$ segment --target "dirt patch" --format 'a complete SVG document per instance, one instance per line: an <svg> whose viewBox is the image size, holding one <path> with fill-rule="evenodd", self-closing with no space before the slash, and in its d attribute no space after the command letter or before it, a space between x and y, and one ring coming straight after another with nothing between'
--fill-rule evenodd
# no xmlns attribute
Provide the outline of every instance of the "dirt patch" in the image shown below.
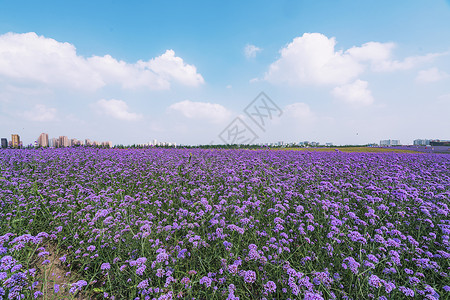
<svg viewBox="0 0 450 300"><path fill-rule="evenodd" d="M33 263L33 267L37 270L36 275L36 279L39 283L36 289L43 293L42 299L75 299L80 300L91 299L89 296L81 292L76 293L75 295L69 292L71 285L81 279L77 274L73 274L63 264L59 258L68 254L60 250L54 245L52 243L46 242L43 247L38 249L39 250Z"/></svg>

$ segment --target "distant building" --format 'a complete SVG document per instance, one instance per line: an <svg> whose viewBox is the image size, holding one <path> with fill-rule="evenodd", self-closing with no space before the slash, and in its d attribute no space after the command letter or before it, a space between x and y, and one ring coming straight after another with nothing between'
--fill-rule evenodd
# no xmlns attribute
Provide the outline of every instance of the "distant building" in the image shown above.
<svg viewBox="0 0 450 300"><path fill-rule="evenodd" d="M37 145L41 147L47 147L49 146L49 142L48 135L47 133L41 133L37 141Z"/></svg>
<svg viewBox="0 0 450 300"><path fill-rule="evenodd" d="M102 142L102 146L105 147L112 148L112 142L110 141L105 141L107 142Z"/></svg>
<svg viewBox="0 0 450 300"><path fill-rule="evenodd" d="M381 140L380 142L380 146L398 146L400 145L400 141L398 140Z"/></svg>
<svg viewBox="0 0 450 300"><path fill-rule="evenodd" d="M417 139L413 141L413 144L417 146L426 146L430 145L431 140L429 139Z"/></svg>
<svg viewBox="0 0 450 300"><path fill-rule="evenodd" d="M51 147L59 147L59 140L56 138L51 138L49 141L50 148Z"/></svg>
<svg viewBox="0 0 450 300"><path fill-rule="evenodd" d="M19 148L21 144L20 142L20 138L18 134L12 134L11 137L11 147L15 148Z"/></svg>
<svg viewBox="0 0 450 300"><path fill-rule="evenodd" d="M79 146L83 145L83 142L82 141L75 138L71 139L70 140L70 146Z"/></svg>
<svg viewBox="0 0 450 300"><path fill-rule="evenodd" d="M85 145L88 146L92 146L93 145L91 140L89 139L85 139Z"/></svg>
<svg viewBox="0 0 450 300"><path fill-rule="evenodd" d="M1 138L1 148L8 148L8 142L6 138Z"/></svg>
<svg viewBox="0 0 450 300"><path fill-rule="evenodd" d="M69 147L70 145L70 144L69 140L67 136L60 136L59 139L59 146L62 147Z"/></svg>
<svg viewBox="0 0 450 300"><path fill-rule="evenodd" d="M433 140L431 142L430 140L430 145L433 146L450 146L450 141L449 141Z"/></svg>

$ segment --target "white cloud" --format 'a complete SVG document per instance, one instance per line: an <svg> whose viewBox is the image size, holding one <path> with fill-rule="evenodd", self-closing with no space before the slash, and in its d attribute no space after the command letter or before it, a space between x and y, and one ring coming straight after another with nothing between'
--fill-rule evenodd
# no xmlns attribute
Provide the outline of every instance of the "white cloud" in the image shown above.
<svg viewBox="0 0 450 300"><path fill-rule="evenodd" d="M247 44L244 49L244 53L247 58L255 58L257 53L262 51L262 49L254 45L248 44Z"/></svg>
<svg viewBox="0 0 450 300"><path fill-rule="evenodd" d="M295 103L285 106L284 110L283 110L286 114L287 115L292 117L302 122L306 122L314 120L316 117L314 113L311 110L308 104L300 102L296 103Z"/></svg>
<svg viewBox="0 0 450 300"><path fill-rule="evenodd" d="M346 50L335 50L336 42L335 37L329 38L321 33L304 33L303 36L294 38L292 42L280 50L280 58L271 64L264 77L268 81L274 83L287 83L293 85L304 84L327 85L339 85L346 84L354 80L368 68L376 72L389 72L399 70L405 70L413 68L422 63L429 62L439 56L447 54L448 53L432 53L422 56L412 56L400 61L392 59L392 54L395 44L391 43L368 42L359 47L355 46Z"/></svg>
<svg viewBox="0 0 450 300"><path fill-rule="evenodd" d="M437 97L438 101L438 102L442 103L446 103L450 104L450 93L448 94L441 95Z"/></svg>
<svg viewBox="0 0 450 300"><path fill-rule="evenodd" d="M129 109L127 103L121 100L112 99L110 100L101 99L92 106L97 110L98 113L107 115L116 119L128 121L133 121L140 120L143 116L141 114L133 113L128 111Z"/></svg>
<svg viewBox="0 0 450 300"><path fill-rule="evenodd" d="M100 75L92 69L86 59L76 54L76 50L74 46L68 43L60 43L55 40L39 36L34 33L17 34L13 33L8 33L0 36L0 79L8 79L14 81L18 81L22 83L27 81L36 82L46 85L69 86L76 88L93 89L101 87L104 83Z"/></svg>
<svg viewBox="0 0 450 300"><path fill-rule="evenodd" d="M446 53L431 53L421 56L414 56L406 57L403 61L393 60L388 60L380 61L373 65L372 68L374 71L383 72L390 72L400 70L408 70L418 66L418 65L429 62L440 56L448 54Z"/></svg>
<svg viewBox="0 0 450 300"><path fill-rule="evenodd" d="M292 85L301 84L341 84L346 83L360 74L363 70L363 66L349 55L341 51L335 52L335 46L336 42L334 38L329 38L322 34L318 33L306 33L302 36L296 38L280 51L281 56L278 60L271 64L268 71L265 75L265 79L273 83L285 82Z"/></svg>
<svg viewBox="0 0 450 300"><path fill-rule="evenodd" d="M201 119L209 121L213 123L219 123L228 120L231 116L231 112L223 106L219 104L210 103L206 102L194 102L187 100L175 103L169 106L169 110L176 111L180 113L185 117L191 119Z"/></svg>
<svg viewBox="0 0 450 300"><path fill-rule="evenodd" d="M346 103L354 105L358 105L365 106L372 104L374 100L370 90L368 88L368 82L364 81L358 79L352 83L336 87L331 91L332 95Z"/></svg>
<svg viewBox="0 0 450 300"><path fill-rule="evenodd" d="M172 80L176 81L184 85L191 86L197 86L204 83L203 77L199 74L198 74L195 66L187 64L185 64L182 58L175 56L175 52L172 50L167 50L164 54L148 61L149 62L139 61L138 60L137 67L147 69L160 76L164 80L168 82Z"/></svg>
<svg viewBox="0 0 450 300"><path fill-rule="evenodd" d="M416 81L422 83L432 82L439 81L439 80L447 78L449 76L446 72L442 71L441 71L435 67L428 69L419 71L416 78Z"/></svg>
<svg viewBox="0 0 450 300"><path fill-rule="evenodd" d="M385 43L373 42L369 42L364 44L360 47L353 47L347 50L346 49L346 53L356 60L359 61L367 61L376 64L381 62L390 60L392 51L395 47L395 43Z"/></svg>
<svg viewBox="0 0 450 300"><path fill-rule="evenodd" d="M134 88L143 87L151 89L169 89L172 83L177 83L189 86L197 86L204 83L203 77L197 72L196 67L185 63L182 58L175 56L174 50L168 50L162 55L147 61L140 61L130 64L107 55L102 57L94 56L87 58L77 54L75 46L69 43L63 43L31 32L22 34L8 33L0 36L0 81L4 81L24 83L39 83L47 86L66 87L87 90L95 90L109 84L118 84L125 88Z"/></svg>
<svg viewBox="0 0 450 300"><path fill-rule="evenodd" d="M22 116L27 119L31 121L42 122L47 122L56 120L57 116L57 112L56 108L49 108L42 104L36 104L33 110L23 112Z"/></svg>

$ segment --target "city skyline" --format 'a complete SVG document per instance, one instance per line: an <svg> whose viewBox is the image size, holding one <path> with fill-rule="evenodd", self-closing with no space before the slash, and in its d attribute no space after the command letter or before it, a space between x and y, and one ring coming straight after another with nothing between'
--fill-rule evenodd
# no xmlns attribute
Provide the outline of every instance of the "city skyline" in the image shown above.
<svg viewBox="0 0 450 300"><path fill-rule="evenodd" d="M75 138L69 138L65 136L54 137L49 139L48 133L41 133L37 139L32 143L24 145L22 140L20 139L20 135L16 134L11 134L11 140L9 141L5 138L1 138L1 148L7 148L9 147L14 148L31 146L38 147L61 147L84 146L82 145L91 146L99 146L112 148L114 146L111 141L105 141L99 142L94 140L92 141L87 138L83 141Z"/></svg>
<svg viewBox="0 0 450 300"><path fill-rule="evenodd" d="M342 1L228 1L219 3L204 1L179 1L118 3L107 1L38 1L4 1L0 14L0 126L5 133L14 132L20 135L25 144L32 143L42 131L52 136L89 137L93 140L110 140L117 144L142 144L154 139L182 144L223 144L226 131L236 127L235 119L252 134L244 139L260 144L282 141L313 140L324 144L330 142L340 145L377 143L386 139L397 139L408 145L418 138L449 139L450 117L450 40L450 1L440 0L429 2L414 0L364 2ZM247 108L262 91L277 105L276 117L266 121L264 128L255 121Z"/></svg>
<svg viewBox="0 0 450 300"><path fill-rule="evenodd" d="M126 145L122 144L114 144L110 141L98 142L87 138L83 141L76 138L69 138L66 136L62 136L50 138L48 134L43 132L39 136L34 143L29 144L28 146L47 147L59 147L86 146L102 146L111 148L115 146L130 146L134 145L141 146L196 146L191 144L177 144L176 142L158 141L157 139L144 143L134 143ZM379 143L373 142L365 145L374 146L386 147L407 145L422 146L430 146L431 142L450 142L449 140L435 139L416 139L411 143L403 143L399 140L391 139L386 140L380 140ZM319 147L347 146L327 142L323 143L315 141L283 141L260 143L251 143L252 145L271 146L282 146L289 145ZM11 134L11 140L9 141L5 138L1 138L0 148L5 148L10 147L14 148L26 146L20 138L19 134ZM199 145L207 145L205 144L196 144Z"/></svg>

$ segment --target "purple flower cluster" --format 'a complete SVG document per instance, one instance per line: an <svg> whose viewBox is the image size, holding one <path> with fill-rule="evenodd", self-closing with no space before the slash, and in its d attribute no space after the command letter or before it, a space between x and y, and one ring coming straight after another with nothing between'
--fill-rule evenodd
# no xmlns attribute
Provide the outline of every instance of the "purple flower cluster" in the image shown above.
<svg viewBox="0 0 450 300"><path fill-rule="evenodd" d="M57 261L80 279L69 287L73 295L98 286L102 296L113 299L160 299L196 297L220 297L227 299L268 298L335 299L398 299L413 297L433 299L449 297L450 219L450 159L448 155L428 154L315 152L258 150L147 149L98 149L81 147L58 149L3 149L0 155L0 297L15 299L41 297L38 283L41 269L53 263L46 245L56 245L61 252ZM29 260L35 263L30 269Z"/></svg>

